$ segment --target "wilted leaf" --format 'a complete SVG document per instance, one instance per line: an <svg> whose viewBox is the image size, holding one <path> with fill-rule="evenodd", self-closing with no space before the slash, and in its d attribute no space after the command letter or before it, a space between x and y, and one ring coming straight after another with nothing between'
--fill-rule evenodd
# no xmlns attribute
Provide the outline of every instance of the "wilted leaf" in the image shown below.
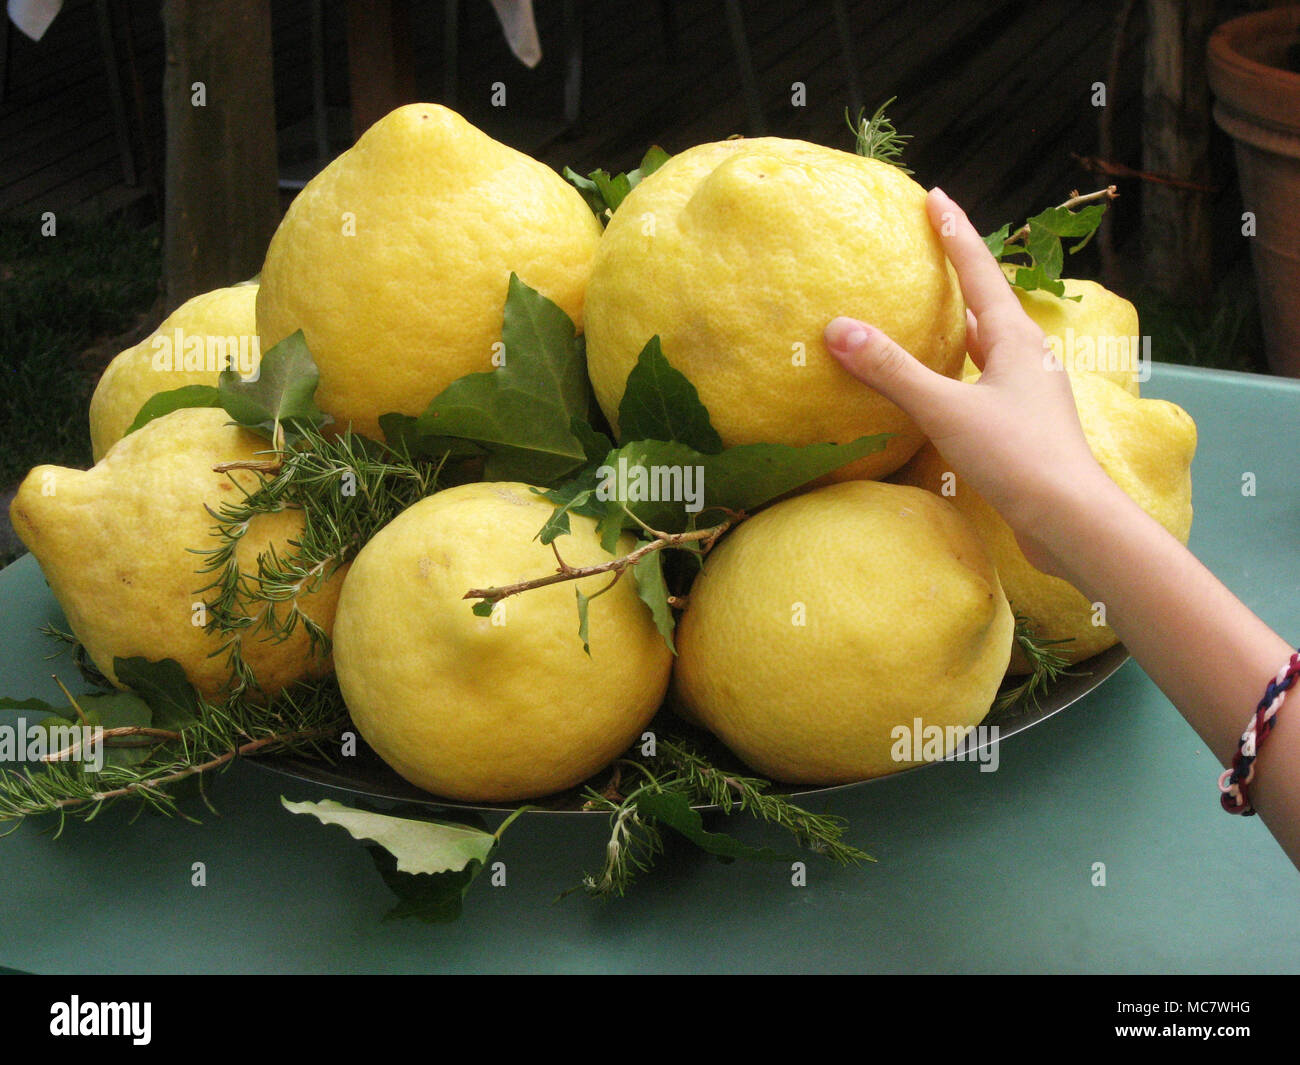
<svg viewBox="0 0 1300 1065"><path fill-rule="evenodd" d="M330 800L294 803L281 797L282 804L289 812L310 814L325 824L339 825L357 840L372 840L376 845L367 848L382 878L399 900L385 919L412 917L432 924L453 921L461 914L464 895L485 866L498 841L496 835L469 825L401 817L362 810Z"/></svg>
<svg viewBox="0 0 1300 1065"><path fill-rule="evenodd" d="M575 587L579 619L578 635L583 644L584 652L590 656L589 639L589 605L591 598L583 594L580 588Z"/></svg>
<svg viewBox="0 0 1300 1065"><path fill-rule="evenodd" d="M403 818L354 808L332 800L291 802L281 797L282 805L291 813L312 815L324 824L341 826L356 839L376 842L395 857L397 871L415 874L431 874L462 870L472 861L484 862L497 842L491 833L459 824Z"/></svg>

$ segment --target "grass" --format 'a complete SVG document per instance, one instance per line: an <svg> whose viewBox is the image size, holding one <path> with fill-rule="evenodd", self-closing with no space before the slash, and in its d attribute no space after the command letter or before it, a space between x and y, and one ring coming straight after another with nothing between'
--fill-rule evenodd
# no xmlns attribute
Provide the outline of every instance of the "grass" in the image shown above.
<svg viewBox="0 0 1300 1065"><path fill-rule="evenodd" d="M87 415L90 396L100 371L116 350L93 350L109 339L140 328L160 290L161 254L157 226L142 229L122 219L78 224L60 220L56 236L43 236L37 223L0 221L0 435L0 490L14 485L32 466L44 463L86 467L92 462Z"/></svg>
<svg viewBox="0 0 1300 1065"><path fill-rule="evenodd" d="M1139 291L1133 297L1143 333L1151 337L1153 360L1192 366L1260 373L1268 372L1253 276L1248 259L1241 259L1217 285L1210 301L1203 305L1189 305L1172 301L1150 290Z"/></svg>
<svg viewBox="0 0 1300 1065"><path fill-rule="evenodd" d="M88 420L89 401L100 372L113 355L147 333L156 322L148 321L161 287L161 248L157 226L143 228L121 218L89 222L58 221L55 235L42 235L39 223L0 220L0 493L11 488L34 466L45 463L84 468L92 464ZM0 568L23 552L0 535Z"/></svg>

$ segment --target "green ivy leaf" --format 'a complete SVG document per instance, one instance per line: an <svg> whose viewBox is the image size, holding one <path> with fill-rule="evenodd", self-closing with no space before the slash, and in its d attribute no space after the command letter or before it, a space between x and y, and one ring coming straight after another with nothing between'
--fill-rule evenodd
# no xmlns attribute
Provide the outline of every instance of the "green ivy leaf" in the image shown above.
<svg viewBox="0 0 1300 1065"><path fill-rule="evenodd" d="M571 531L569 512L584 513L597 518L605 511L601 505L593 502L594 489L580 487L588 481L584 480L571 482L566 486L543 493L544 497L558 505L537 535L541 543L548 545L561 535L568 535Z"/></svg>
<svg viewBox="0 0 1300 1065"><path fill-rule="evenodd" d="M715 454L723 450L722 442L695 387L685 375L671 366L661 349L660 338L656 335L647 342L628 376L618 414L619 433L623 440L656 440L680 442L701 452Z"/></svg>
<svg viewBox="0 0 1300 1065"><path fill-rule="evenodd" d="M1060 206L1051 207L1030 218L1024 227L1027 231L1023 241L1010 244L1011 226L1006 225L983 238L991 253L1000 261L1015 266L1013 285L1026 291L1045 290L1058 297L1079 300L1079 296L1065 297L1065 288L1059 279L1064 266L1063 237L1082 237L1068 250L1072 255L1087 244L1097 230L1106 209L1105 202L1085 205L1073 210Z"/></svg>
<svg viewBox="0 0 1300 1065"><path fill-rule="evenodd" d="M435 458L464 459L487 455L487 450L468 440L425 435L420 429L418 417L394 412L379 415L378 421L387 446L400 454L404 453L411 458Z"/></svg>
<svg viewBox="0 0 1300 1065"><path fill-rule="evenodd" d="M630 172L613 175L602 169L596 169L585 178L567 166L563 168L562 176L575 186L597 218L604 224L632 190L644 179L661 167L671 156L659 146L652 146L645 154L638 168Z"/></svg>
<svg viewBox="0 0 1300 1065"><path fill-rule="evenodd" d="M1075 236L1087 238L1094 234L1099 225L1106 208L1104 202L1081 206L1073 210L1058 206L1050 207L1029 220L1031 231L1036 228L1053 234L1059 237ZM1077 250L1077 245L1071 252Z"/></svg>
<svg viewBox="0 0 1300 1065"><path fill-rule="evenodd" d="M217 407L221 405L219 389L215 386L196 384L158 393L150 397L143 405L124 435L128 435L155 419L179 409Z"/></svg>
<svg viewBox="0 0 1300 1065"><path fill-rule="evenodd" d="M413 918L428 924L452 923L461 916L465 895L484 868L483 862L473 858L460 870L429 874L398 871L396 858L382 846L367 847L376 868L387 886L399 900L385 915L384 920Z"/></svg>
<svg viewBox="0 0 1300 1065"><path fill-rule="evenodd" d="M631 567L639 597L649 608L657 628L671 652L676 655L674 639L675 620L668 601L669 593L662 569L662 550L646 554ZM640 541L637 546L641 547L649 541Z"/></svg>
<svg viewBox="0 0 1300 1065"><path fill-rule="evenodd" d="M658 145L652 145L645 154L637 170L633 172L633 185L637 184L655 172L665 163L671 159L671 154Z"/></svg>
<svg viewBox="0 0 1300 1065"><path fill-rule="evenodd" d="M792 861L795 856L766 847L754 847L723 833L711 832L704 829L701 814L691 807L689 797L681 792L650 790L637 795L636 806L639 814L671 828L702 849L727 863L739 859L766 861Z"/></svg>
<svg viewBox="0 0 1300 1065"><path fill-rule="evenodd" d="M418 433L426 437L452 437L479 445L489 454L483 475L486 480L517 480L537 484L551 484L586 461L583 441L572 432L573 419L586 420L588 389L585 365L572 322L560 308L511 274L502 330L505 363L492 370L463 376L444 389L417 419Z"/></svg>
<svg viewBox="0 0 1300 1065"><path fill-rule="evenodd" d="M1043 290L1059 298L1064 298L1065 294L1064 284L1056 278L1051 277L1044 266L1037 264L1027 267L1018 265L1014 274L1012 283L1017 287L1025 291Z"/></svg>
<svg viewBox="0 0 1300 1065"><path fill-rule="evenodd" d="M260 432L274 441L276 426L282 426L289 432L298 424L319 428L333 419L317 408L314 399L319 373L302 334L300 329L263 354L256 380L246 380L235 370L222 370L218 384L221 405L238 425Z"/></svg>
<svg viewBox="0 0 1300 1065"><path fill-rule="evenodd" d="M1006 224L994 232L983 237L985 243L992 255L996 258L1001 259L1007 239L1010 235L1010 224Z"/></svg>
<svg viewBox="0 0 1300 1065"><path fill-rule="evenodd" d="M598 464L613 446L613 442L603 433L595 429L584 419L573 417L570 428L574 435L581 443L586 461L589 465Z"/></svg>
<svg viewBox="0 0 1300 1065"><path fill-rule="evenodd" d="M533 489L557 506L555 510L539 532L538 537L541 543L550 544L560 535L567 535L570 531L569 513L577 513L598 519L604 512L603 506L593 498L598 482L596 470L613 446L608 437L594 429L585 422L575 418L571 427L575 435L582 443L587 464L578 475L556 487L543 490Z"/></svg>
<svg viewBox="0 0 1300 1065"><path fill-rule="evenodd" d="M821 444L800 447L776 444L741 445L709 456L680 443L650 440L635 441L609 453L600 469L609 476L596 494L605 507L599 526L606 551L613 551L622 528L640 528L625 511L624 505L650 528L663 532L679 532L721 517L717 508L748 511L886 446L887 434L863 437L845 445ZM696 490L703 483L699 510L689 511L684 496L689 467ZM654 472L681 470L677 478Z"/></svg>
<svg viewBox="0 0 1300 1065"><path fill-rule="evenodd" d="M590 176L600 195L611 212L617 209L633 187L628 174L624 173L612 176L608 174L603 170L597 169Z"/></svg>
<svg viewBox="0 0 1300 1065"><path fill-rule="evenodd" d="M142 657L123 658L115 657L112 667L119 681L142 698L151 709L153 726L162 729L179 731L197 722L200 705L200 699L181 666L171 658L152 662Z"/></svg>

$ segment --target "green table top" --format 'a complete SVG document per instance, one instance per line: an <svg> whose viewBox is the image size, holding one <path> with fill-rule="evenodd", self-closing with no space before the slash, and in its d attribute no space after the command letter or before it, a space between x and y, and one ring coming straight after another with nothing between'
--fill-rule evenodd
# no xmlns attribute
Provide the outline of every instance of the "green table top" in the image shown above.
<svg viewBox="0 0 1300 1065"><path fill-rule="evenodd" d="M242 763L220 778L211 794L219 813L196 825L113 809L89 825L71 821L58 839L28 823L0 841L0 966L35 972L833 972L1216 972L1237 969L1246 943L1251 971L1300 973L1300 924L1276 919L1260 937L1258 914L1300 911L1300 877L1259 820L1229 817L1218 807L1213 756L1135 663L1130 662L1082 702L1003 743L997 772L980 773L975 762L938 765L806 803L850 819L849 838L879 860L851 870L808 858L806 886L795 886L785 864L723 864L687 848L675 850L624 899L602 905L575 894L556 904L554 897L599 863L608 822L602 817L526 815L504 839L505 886L478 880L456 925L380 920L393 901L363 848L340 830L283 811L278 797L300 800L342 796ZM1192 550L1249 605L1289 640L1300 640L1300 382L1157 365L1143 395L1174 400L1192 413L1199 427ZM0 573L0 695L58 697L49 672L76 679L66 656L46 662L51 646L35 629L61 617L30 555ZM753 843L775 838L739 821L728 829ZM191 886L194 862L205 863L206 886ZM1255 474L1256 495L1241 492L1245 473ZM1096 863L1104 863L1105 885L1094 885Z"/></svg>

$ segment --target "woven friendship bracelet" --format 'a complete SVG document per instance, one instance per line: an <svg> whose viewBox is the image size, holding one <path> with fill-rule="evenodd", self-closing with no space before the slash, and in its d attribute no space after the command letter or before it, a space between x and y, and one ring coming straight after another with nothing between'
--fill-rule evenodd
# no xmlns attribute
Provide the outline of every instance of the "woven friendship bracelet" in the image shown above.
<svg viewBox="0 0 1300 1065"><path fill-rule="evenodd" d="M1232 767L1219 776L1220 803L1227 812L1249 816L1256 814L1248 794L1248 787L1253 778L1255 761L1259 750L1271 732L1278 712L1288 691L1300 677L1300 649L1269 683L1253 717L1238 743L1238 749L1233 759Z"/></svg>

